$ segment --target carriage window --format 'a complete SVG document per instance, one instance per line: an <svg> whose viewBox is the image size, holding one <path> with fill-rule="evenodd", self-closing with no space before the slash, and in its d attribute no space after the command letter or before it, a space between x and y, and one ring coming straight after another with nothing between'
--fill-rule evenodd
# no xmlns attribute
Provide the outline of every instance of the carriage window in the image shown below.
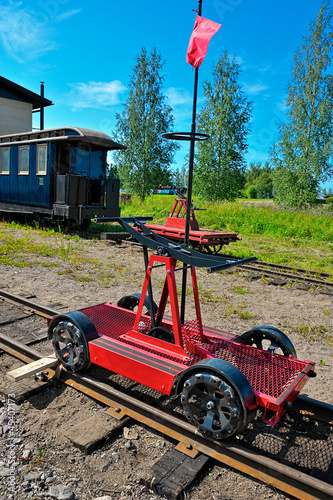
<svg viewBox="0 0 333 500"><path fill-rule="evenodd" d="M23 146L19 148L19 169L18 173L21 174L28 175L29 173L29 146Z"/></svg>
<svg viewBox="0 0 333 500"><path fill-rule="evenodd" d="M10 172L10 149L8 148L1 150L0 165L0 173L3 174L9 174Z"/></svg>
<svg viewBox="0 0 333 500"><path fill-rule="evenodd" d="M46 175L47 171L47 146L45 145L38 145L37 165L37 174L40 175Z"/></svg>

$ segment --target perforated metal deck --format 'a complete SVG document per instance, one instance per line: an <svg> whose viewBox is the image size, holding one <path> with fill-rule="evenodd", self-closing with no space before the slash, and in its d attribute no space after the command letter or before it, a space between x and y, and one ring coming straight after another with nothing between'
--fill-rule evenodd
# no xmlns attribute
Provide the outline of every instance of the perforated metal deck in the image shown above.
<svg viewBox="0 0 333 500"><path fill-rule="evenodd" d="M170 363L182 364L186 368L198 362L201 358L195 351L194 345L198 344L212 356L226 361L237 367L248 379L260 402L261 398L279 405L284 401L292 399L290 394L295 393L294 398L306 382L308 373L313 366L311 362L298 360L280 355L273 355L269 352L234 342L235 335L210 328L204 329L205 333L214 343L199 343L198 329L195 321L186 323L182 328L182 332L184 339L184 347L188 356L180 361L180 357L173 353L173 344L168 344L171 349L163 351L149 342L149 336L147 335L147 345L139 345L140 349L158 358L166 359ZM137 346L135 339L124 335L132 330L136 315L134 311L123 309L107 303L80 310L89 317L94 324L99 335L119 341L126 345L133 347ZM146 335L150 329L151 321L149 316L141 315L138 332ZM172 331L172 321L163 321L162 325Z"/></svg>

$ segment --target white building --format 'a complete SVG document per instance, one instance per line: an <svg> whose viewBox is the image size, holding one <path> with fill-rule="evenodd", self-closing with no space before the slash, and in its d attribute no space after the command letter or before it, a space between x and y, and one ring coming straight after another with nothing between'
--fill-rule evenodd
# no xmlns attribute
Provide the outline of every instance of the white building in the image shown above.
<svg viewBox="0 0 333 500"><path fill-rule="evenodd" d="M43 111L44 107L52 105L52 102L44 97L28 90L3 77L0 76L0 136L4 135L32 131L32 113L38 111L41 113L41 124L40 129L44 128L44 115ZM43 94L43 86L41 88Z"/></svg>

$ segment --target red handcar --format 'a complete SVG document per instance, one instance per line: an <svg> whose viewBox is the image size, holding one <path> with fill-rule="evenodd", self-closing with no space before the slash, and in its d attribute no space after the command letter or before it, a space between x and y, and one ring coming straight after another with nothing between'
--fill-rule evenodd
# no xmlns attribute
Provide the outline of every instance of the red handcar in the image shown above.
<svg viewBox="0 0 333 500"><path fill-rule="evenodd" d="M263 421L274 426L298 395L308 378L315 375L313 362L297 360L294 347L286 335L272 326L260 326L240 335L202 325L196 273L196 267L206 267L210 273L256 260L252 258L239 260L200 253L183 245L177 245L155 233L135 219L117 219L123 226L143 247L146 272L141 294L124 296L115 304L107 303L96 305L54 317L49 324L49 335L56 355L65 368L73 371L84 370L92 363L117 373L165 394L178 394L187 418L203 434L215 439L221 439L240 433L256 415L258 407L263 408ZM183 319L184 307L179 308L175 275L180 270L185 273L190 269L196 315L195 320L187 321ZM158 306L154 303L151 282L153 270L162 267L165 271L165 278ZM148 248L152 248L153 252L148 259ZM141 230L136 230L129 222Z"/></svg>

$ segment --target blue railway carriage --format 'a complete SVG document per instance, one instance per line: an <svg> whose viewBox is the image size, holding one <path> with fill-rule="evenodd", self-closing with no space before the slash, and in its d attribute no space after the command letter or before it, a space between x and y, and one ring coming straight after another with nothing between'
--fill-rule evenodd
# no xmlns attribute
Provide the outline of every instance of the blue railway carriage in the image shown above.
<svg viewBox="0 0 333 500"><path fill-rule="evenodd" d="M92 218L97 216L116 217L120 216L119 199L119 180L107 179L107 151L125 149L126 147L115 142L104 133L75 127L58 128L11 135L0 136L0 212L10 213L19 213L32 216L38 219L48 219L67 224L75 222L86 228Z"/></svg>

